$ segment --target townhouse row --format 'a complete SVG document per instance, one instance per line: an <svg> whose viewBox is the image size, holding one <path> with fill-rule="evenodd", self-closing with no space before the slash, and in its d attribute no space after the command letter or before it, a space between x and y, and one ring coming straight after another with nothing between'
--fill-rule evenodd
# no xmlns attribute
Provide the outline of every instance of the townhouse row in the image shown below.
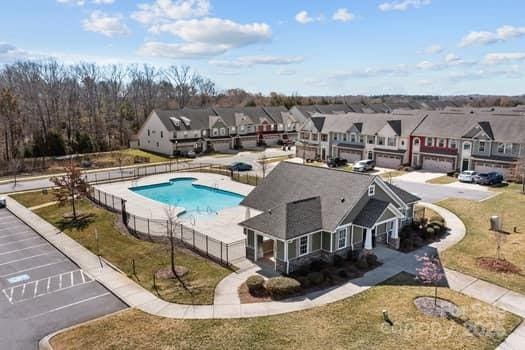
<svg viewBox="0 0 525 350"><path fill-rule="evenodd" d="M475 170L480 172L497 171L508 177L516 176L515 170L518 163L525 155L525 114L511 110L452 109L443 111L423 111L419 110L388 113L365 114L361 113L329 114L315 114L300 128L296 150L297 157L326 161L330 158L339 157L352 162L363 159L374 159L378 167L397 168L404 165L427 170L445 172Z"/></svg>
<svg viewBox="0 0 525 350"><path fill-rule="evenodd" d="M153 110L137 133L137 147L145 150L170 156L182 151L193 150L197 152L213 151L225 151L230 149L251 148L261 144L273 145L285 140L292 140L296 139L298 127L306 121L293 115L284 107L259 107L225 108L218 107L197 109L187 108L172 110Z"/></svg>

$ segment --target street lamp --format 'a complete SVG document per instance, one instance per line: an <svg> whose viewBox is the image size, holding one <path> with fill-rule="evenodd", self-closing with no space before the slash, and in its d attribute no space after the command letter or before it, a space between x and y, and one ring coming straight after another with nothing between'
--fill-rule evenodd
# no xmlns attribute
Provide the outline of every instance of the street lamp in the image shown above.
<svg viewBox="0 0 525 350"><path fill-rule="evenodd" d="M175 140L175 149L176 165L176 169L178 172L178 155L179 157L178 152L178 142L179 141Z"/></svg>

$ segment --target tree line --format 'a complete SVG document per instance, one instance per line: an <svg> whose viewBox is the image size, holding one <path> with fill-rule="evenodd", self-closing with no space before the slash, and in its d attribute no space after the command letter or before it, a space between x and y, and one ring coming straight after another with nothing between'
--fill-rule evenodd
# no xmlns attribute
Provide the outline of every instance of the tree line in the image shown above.
<svg viewBox="0 0 525 350"><path fill-rule="evenodd" d="M187 106L199 107L210 105L217 97L215 82L186 66L172 66L162 69L147 65L134 65L130 66L112 65L101 66L90 63L82 63L74 65L66 65L53 61L40 62L28 61L6 65L0 69L0 159L8 160L17 157L57 156L70 153L83 153L116 149L127 146L130 136L135 133L153 108L181 108Z"/></svg>

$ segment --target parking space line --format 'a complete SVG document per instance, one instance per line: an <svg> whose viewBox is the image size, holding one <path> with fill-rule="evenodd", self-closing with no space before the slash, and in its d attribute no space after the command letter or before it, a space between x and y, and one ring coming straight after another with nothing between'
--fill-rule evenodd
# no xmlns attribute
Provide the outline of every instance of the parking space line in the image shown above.
<svg viewBox="0 0 525 350"><path fill-rule="evenodd" d="M13 253L30 249L42 246L48 245L48 243L40 243L42 244L33 245L35 246L25 247L23 248L0 253L0 256L9 254Z"/></svg>
<svg viewBox="0 0 525 350"><path fill-rule="evenodd" d="M55 262L50 263L37 266L21 270L7 274L4 275L0 275L0 278L5 278L5 277L17 274L24 272L30 271L50 266L69 261L68 259L62 259L62 260Z"/></svg>
<svg viewBox="0 0 525 350"><path fill-rule="evenodd" d="M36 236L34 237L28 238L16 241L14 241L7 243L0 244L0 246L4 246L9 245L16 243L25 241L34 239L38 239L41 237Z"/></svg>
<svg viewBox="0 0 525 350"><path fill-rule="evenodd" d="M0 262L0 266L7 265L13 263L31 259L37 257L53 254L58 252L54 251L50 251L52 252L49 252L38 254L31 256L13 260L1 263Z"/></svg>
<svg viewBox="0 0 525 350"><path fill-rule="evenodd" d="M35 318L64 309L97 299L112 294L108 292L106 293L105 293L88 298L69 304L49 310L45 312L40 313L27 318L25 319L27 320Z"/></svg>

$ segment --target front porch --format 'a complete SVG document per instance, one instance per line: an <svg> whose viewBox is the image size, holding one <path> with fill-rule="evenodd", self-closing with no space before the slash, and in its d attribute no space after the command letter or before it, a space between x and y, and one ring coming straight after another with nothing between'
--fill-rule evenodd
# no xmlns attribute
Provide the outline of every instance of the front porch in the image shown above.
<svg viewBox="0 0 525 350"><path fill-rule="evenodd" d="M387 246L397 250L399 245L400 218L395 217L376 222L371 228L352 224L340 228L334 232L318 231L286 240L264 233L249 229L245 229L246 241L246 257L257 264L262 264L267 268L273 266L273 270L284 274L288 274L304 266L308 266L313 260L321 259L331 264L335 255L346 257L352 251L358 252L362 250L373 251L378 245Z"/></svg>

